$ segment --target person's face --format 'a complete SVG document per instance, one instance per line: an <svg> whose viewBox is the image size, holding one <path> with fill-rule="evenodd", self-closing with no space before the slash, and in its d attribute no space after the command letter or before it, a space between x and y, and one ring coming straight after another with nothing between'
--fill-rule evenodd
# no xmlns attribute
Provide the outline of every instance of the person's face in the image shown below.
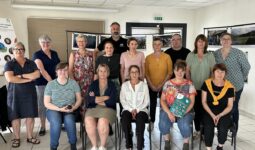
<svg viewBox="0 0 255 150"><path fill-rule="evenodd" d="M113 53L114 49L112 44L108 43L104 45L106 46L104 48L106 55L110 56L114 54Z"/></svg>
<svg viewBox="0 0 255 150"><path fill-rule="evenodd" d="M50 50L51 46L51 43L48 41L40 41L40 46L42 50Z"/></svg>
<svg viewBox="0 0 255 150"><path fill-rule="evenodd" d="M59 69L55 72L57 72L57 77L60 78L68 78L68 68L66 65L66 67L62 69Z"/></svg>
<svg viewBox="0 0 255 150"><path fill-rule="evenodd" d="M98 75L99 79L107 79L108 75L107 69L104 67L99 67L98 71Z"/></svg>
<svg viewBox="0 0 255 150"><path fill-rule="evenodd" d="M214 78L217 80L224 80L226 72L219 69L216 69L214 72Z"/></svg>
<svg viewBox="0 0 255 150"><path fill-rule="evenodd" d="M176 35L172 37L171 40L171 47L174 49L180 49L182 44L181 37L178 35Z"/></svg>
<svg viewBox="0 0 255 150"><path fill-rule="evenodd" d="M17 58L21 57L24 58L25 49L20 45L16 45L14 49L13 50L14 57Z"/></svg>
<svg viewBox="0 0 255 150"><path fill-rule="evenodd" d="M119 36L120 34L120 26L114 24L114 25L111 26L111 35L114 36Z"/></svg>
<svg viewBox="0 0 255 150"><path fill-rule="evenodd" d="M155 52L160 52L162 47L162 42L160 41L154 41L153 44L153 48Z"/></svg>
<svg viewBox="0 0 255 150"><path fill-rule="evenodd" d="M178 79L183 79L185 74L185 70L181 69L176 70L178 69L174 69L175 78Z"/></svg>
<svg viewBox="0 0 255 150"><path fill-rule="evenodd" d="M205 41L204 41L201 39L200 38L197 42L197 49L199 50L203 50L204 52L205 45Z"/></svg>
<svg viewBox="0 0 255 150"><path fill-rule="evenodd" d="M84 49L86 47L87 41L83 38L78 38L76 42L79 49Z"/></svg>
<svg viewBox="0 0 255 150"><path fill-rule="evenodd" d="M221 44L223 48L230 48L232 43L232 41L231 36L227 35L224 35L220 40Z"/></svg>
<svg viewBox="0 0 255 150"><path fill-rule="evenodd" d="M136 50L138 46L138 43L134 40L130 41L130 42L128 46L130 50Z"/></svg>
<svg viewBox="0 0 255 150"><path fill-rule="evenodd" d="M133 80L138 80L139 78L140 73L137 68L133 67L132 67L130 71L130 79Z"/></svg>

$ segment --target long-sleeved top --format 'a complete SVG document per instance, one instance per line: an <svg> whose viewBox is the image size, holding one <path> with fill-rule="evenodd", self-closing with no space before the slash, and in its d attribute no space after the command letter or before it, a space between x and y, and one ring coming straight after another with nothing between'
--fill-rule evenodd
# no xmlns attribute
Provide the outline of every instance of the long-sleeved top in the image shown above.
<svg viewBox="0 0 255 150"><path fill-rule="evenodd" d="M246 80L251 66L250 65L247 58L244 53L240 50L236 48L231 48L228 56L223 60L221 49L219 49L214 52L215 60L217 64L222 63L223 63L226 65L227 69L227 73L226 77L234 86L236 91L238 91L242 89L244 85L244 81Z"/></svg>
<svg viewBox="0 0 255 150"><path fill-rule="evenodd" d="M115 86L113 82L109 80L108 81L107 85L107 89L105 90L104 95L100 95L99 82L99 80L96 80L92 82L92 83L89 87L88 91L86 95L87 108L95 108L97 106L97 102L96 104L95 101L96 96L109 96L109 99L105 101L105 106L112 109L116 110L117 91ZM94 92L94 96L90 96L89 94L90 92Z"/></svg>
<svg viewBox="0 0 255 150"><path fill-rule="evenodd" d="M148 115L148 110L147 108L149 104L150 99L149 94L148 85L142 81L135 85L135 89L133 89L131 84L130 81L127 81L122 84L120 95L120 101L123 107L123 111L126 110L130 111L130 112L135 109L137 110L137 114L138 113L141 111L143 111L147 113Z"/></svg>

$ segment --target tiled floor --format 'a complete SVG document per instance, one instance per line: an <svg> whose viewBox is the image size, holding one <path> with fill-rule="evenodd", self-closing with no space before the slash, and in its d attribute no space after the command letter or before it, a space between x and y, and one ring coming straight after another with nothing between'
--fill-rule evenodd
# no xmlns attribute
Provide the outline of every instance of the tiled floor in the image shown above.
<svg viewBox="0 0 255 150"><path fill-rule="evenodd" d="M255 142L254 138L255 132L255 121L242 115L240 117L240 126L237 138L237 150L255 150ZM37 145L28 144L25 139L26 139L24 121L22 121L21 136L21 146L14 150L49 150L49 129L46 135L42 137L38 137L39 125L38 121L40 120L36 119L36 123L34 131L34 134L41 140L41 144ZM180 134L176 125L175 125L172 131L171 130L171 134L173 141L172 146L172 150L182 150L182 138ZM155 127L152 133L152 150L159 150L160 133L157 124L158 120L156 120ZM15 148L11 148L11 143L12 135L8 130L2 133L6 139L8 143L6 145L1 138L0 141L0 150L12 150ZM61 134L59 150L70 150L69 146L66 134L67 133L63 132ZM108 138L107 146L109 150L115 150L114 143L114 135ZM145 150L149 150L149 135L146 129L145 134ZM232 150L233 148L230 144L230 139L224 144L224 150ZM198 150L199 140L195 138L194 143L194 150ZM79 150L82 150L81 139L82 138L78 138L77 146ZM126 140L122 139L121 150L125 150L125 141ZM217 143L217 139L215 136L213 148L215 149ZM88 150L91 148L89 141L86 145ZM136 140L135 136L133 137L134 143L134 147L136 147ZM205 148L204 144L202 144L202 149L204 150ZM79 132L79 124L77 124L77 129ZM162 150L164 146L164 142L162 142ZM158 117L158 110L157 115ZM135 130L135 125L134 128Z"/></svg>

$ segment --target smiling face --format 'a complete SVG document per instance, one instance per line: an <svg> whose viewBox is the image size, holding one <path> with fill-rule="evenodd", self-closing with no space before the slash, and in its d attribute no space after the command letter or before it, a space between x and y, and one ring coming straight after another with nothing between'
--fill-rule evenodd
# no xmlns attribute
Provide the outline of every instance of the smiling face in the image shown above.
<svg viewBox="0 0 255 150"><path fill-rule="evenodd" d="M216 69L213 73L214 79L219 80L224 80L226 73L225 71L218 69Z"/></svg>
<svg viewBox="0 0 255 150"><path fill-rule="evenodd" d="M105 66L99 65L97 71L99 79L107 79L109 75L109 71Z"/></svg>
<svg viewBox="0 0 255 150"><path fill-rule="evenodd" d="M138 46L138 44L136 40L133 40L129 42L128 46L130 50L136 51L136 50Z"/></svg>
<svg viewBox="0 0 255 150"><path fill-rule="evenodd" d="M129 73L131 82L132 80L136 81L139 80L140 73L138 68L134 67L131 67Z"/></svg>
<svg viewBox="0 0 255 150"><path fill-rule="evenodd" d="M76 41L77 45L79 49L84 49L85 48L87 44L87 40L86 40L83 38L77 38Z"/></svg>
<svg viewBox="0 0 255 150"><path fill-rule="evenodd" d="M181 80L179 79L184 79L185 71L185 69L179 68L180 69L175 68L174 70L175 78Z"/></svg>
<svg viewBox="0 0 255 150"><path fill-rule="evenodd" d="M119 37L120 35L120 26L116 24L112 24L114 25L111 25L111 35L114 37Z"/></svg>
<svg viewBox="0 0 255 150"><path fill-rule="evenodd" d="M181 36L179 35L173 35L171 39L171 47L176 50L177 50L181 49L182 45Z"/></svg>
<svg viewBox="0 0 255 150"><path fill-rule="evenodd" d="M225 35L221 37L220 42L223 48L230 48L232 43L232 39L230 35Z"/></svg>
<svg viewBox="0 0 255 150"><path fill-rule="evenodd" d="M62 69L57 69L56 71L58 79L59 78L63 78L61 79L66 78L67 80L68 76L68 66L66 66L66 67Z"/></svg>
<svg viewBox="0 0 255 150"><path fill-rule="evenodd" d="M160 52L163 44L162 43L160 40L155 40L157 41L153 41L153 46L154 52Z"/></svg>
<svg viewBox="0 0 255 150"><path fill-rule="evenodd" d="M105 54L108 56L112 56L114 51L113 45L110 43L106 43L104 46Z"/></svg>
<svg viewBox="0 0 255 150"><path fill-rule="evenodd" d="M204 53L204 50L206 42L201 39L200 38L197 42L197 48L198 50L202 50Z"/></svg>
<svg viewBox="0 0 255 150"><path fill-rule="evenodd" d="M24 58L25 50L24 46L22 45L24 44L18 43L14 46L16 47L13 49L14 58L17 58L15 59L20 58Z"/></svg>
<svg viewBox="0 0 255 150"><path fill-rule="evenodd" d="M42 50L50 50L51 46L51 42L46 40L43 40L39 42L40 46Z"/></svg>

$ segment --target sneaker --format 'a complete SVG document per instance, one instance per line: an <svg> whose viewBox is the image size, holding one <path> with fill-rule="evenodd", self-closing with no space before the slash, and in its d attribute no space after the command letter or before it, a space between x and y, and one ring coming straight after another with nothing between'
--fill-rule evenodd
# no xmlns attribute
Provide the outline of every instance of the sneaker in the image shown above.
<svg viewBox="0 0 255 150"><path fill-rule="evenodd" d="M39 136L43 136L47 133L46 132L45 128L40 128L39 135Z"/></svg>
<svg viewBox="0 0 255 150"><path fill-rule="evenodd" d="M223 150L223 147L218 146L217 145L216 150Z"/></svg>
<svg viewBox="0 0 255 150"><path fill-rule="evenodd" d="M189 150L189 143L184 143L183 146L183 150Z"/></svg>
<svg viewBox="0 0 255 150"><path fill-rule="evenodd" d="M108 150L105 148L107 147L101 146L97 149L100 150Z"/></svg>
<svg viewBox="0 0 255 150"><path fill-rule="evenodd" d="M154 123L152 122L150 122L150 126L147 127L148 132L149 131L152 131L154 128Z"/></svg>
<svg viewBox="0 0 255 150"><path fill-rule="evenodd" d="M164 150L171 150L171 144L170 140L167 140L166 139L165 144Z"/></svg>
<svg viewBox="0 0 255 150"><path fill-rule="evenodd" d="M95 147L93 147L89 150L98 150L98 148L94 146Z"/></svg>

